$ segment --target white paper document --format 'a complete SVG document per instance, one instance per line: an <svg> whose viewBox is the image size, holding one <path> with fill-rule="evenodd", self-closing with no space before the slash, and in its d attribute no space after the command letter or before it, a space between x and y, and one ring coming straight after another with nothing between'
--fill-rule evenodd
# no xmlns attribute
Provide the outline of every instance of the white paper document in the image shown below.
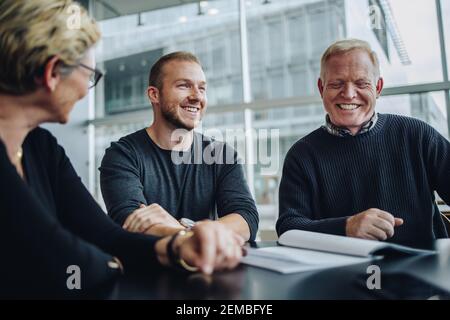
<svg viewBox="0 0 450 320"><path fill-rule="evenodd" d="M279 246L256 249L252 248L247 249L249 254L242 259L242 263L271 270L286 274L288 273L303 272L328 268L337 267L368 262L371 258L358 257L310 250Z"/></svg>
<svg viewBox="0 0 450 320"><path fill-rule="evenodd" d="M350 237L298 230L289 230L281 235L278 241L280 245L298 248L302 248L311 250L315 250L362 257L369 257L375 255L383 255L388 252L396 254L411 255L433 254L436 251L418 249L391 243L380 241L368 240Z"/></svg>
<svg viewBox="0 0 450 320"><path fill-rule="evenodd" d="M257 249L249 248L247 256L242 259L242 263L254 266L268 269L283 273L290 273L308 271L365 263L374 259L377 259L386 254L420 255L425 254L434 254L436 251L422 250L379 241L366 240L353 238L299 230L290 230L281 235L278 242L281 246L271 247Z"/></svg>

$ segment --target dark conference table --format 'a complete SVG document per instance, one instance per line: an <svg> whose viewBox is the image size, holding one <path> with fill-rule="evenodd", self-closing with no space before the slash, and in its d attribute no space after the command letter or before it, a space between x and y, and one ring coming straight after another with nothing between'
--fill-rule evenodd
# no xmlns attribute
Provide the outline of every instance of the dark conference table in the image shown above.
<svg viewBox="0 0 450 320"><path fill-rule="evenodd" d="M126 275L118 281L110 297L112 299L173 299L188 300L192 299L209 300L273 299L278 300L309 299L450 299L450 242L437 255L390 258L357 265L317 271L291 274L281 274L272 271L240 264L234 271L221 272L208 276L165 270L161 270L152 274L132 275ZM380 267L381 275L380 289L367 289L367 279L373 274L366 271L370 264L375 264ZM275 242L261 242L256 246L274 246Z"/></svg>

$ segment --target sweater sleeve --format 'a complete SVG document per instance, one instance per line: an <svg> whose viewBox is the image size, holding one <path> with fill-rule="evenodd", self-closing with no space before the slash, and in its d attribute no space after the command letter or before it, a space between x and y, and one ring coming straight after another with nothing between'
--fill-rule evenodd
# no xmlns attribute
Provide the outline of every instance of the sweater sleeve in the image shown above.
<svg viewBox="0 0 450 320"><path fill-rule="evenodd" d="M345 235L346 217L319 219L314 218L314 196L312 181L313 181L312 166L306 166L304 162L307 159L300 161L300 157L299 144L295 144L291 149L286 156L283 168L282 177L279 190L279 217L276 224L276 229L279 236L288 230L295 229L339 235Z"/></svg>
<svg viewBox="0 0 450 320"><path fill-rule="evenodd" d="M43 298L56 297L61 298L82 296L104 284L112 282L120 273L118 269L111 268L108 263L112 261L112 256L103 251L67 230L54 216L50 215L29 187L24 183L7 157L4 146L0 141L0 168L1 172L0 187L0 215L2 230L0 234L0 248L1 254L0 275L0 297L11 298ZM67 283L71 266L78 266L80 273L81 290L69 290Z"/></svg>
<svg viewBox="0 0 450 320"><path fill-rule="evenodd" d="M244 174L242 166L239 162L237 152L232 148L226 144L223 144L223 164L219 164L220 168L217 179L216 193L217 211L219 217L222 217L228 214L236 213L242 216L249 226L250 232L250 241L254 241L258 230L259 218L255 202L248 187Z"/></svg>
<svg viewBox="0 0 450 320"><path fill-rule="evenodd" d="M140 176L136 158L132 149L127 145L125 141L113 142L106 151L100 167L100 183L102 195L105 202L108 213L115 222L122 226L128 216L142 204L147 204L144 194L144 188Z"/></svg>

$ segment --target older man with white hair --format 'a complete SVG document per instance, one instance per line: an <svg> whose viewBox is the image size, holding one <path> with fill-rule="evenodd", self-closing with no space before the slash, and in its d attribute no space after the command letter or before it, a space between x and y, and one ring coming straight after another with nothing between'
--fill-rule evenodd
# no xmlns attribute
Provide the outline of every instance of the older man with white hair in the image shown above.
<svg viewBox="0 0 450 320"><path fill-rule="evenodd" d="M324 53L321 60L321 71L318 86L327 115L325 125L297 141L289 151L285 160L279 195L280 206L277 233L281 234L290 229L296 229L391 242L425 248L436 238L448 237L435 201L434 190L450 204L450 143L432 127L418 119L388 114L378 114L375 110L376 101L383 88L383 80L380 76L379 59L367 42L355 39L346 39L334 43Z"/></svg>

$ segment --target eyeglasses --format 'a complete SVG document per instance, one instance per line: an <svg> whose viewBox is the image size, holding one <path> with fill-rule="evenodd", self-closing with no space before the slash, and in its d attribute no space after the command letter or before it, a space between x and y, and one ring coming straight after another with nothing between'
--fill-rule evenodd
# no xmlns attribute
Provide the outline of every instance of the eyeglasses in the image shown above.
<svg viewBox="0 0 450 320"><path fill-rule="evenodd" d="M103 76L103 72L98 69L95 68L95 69L88 66L82 63L79 63L78 66L80 66L90 71L92 71L92 74L90 75L89 82L89 89L95 87L98 82L102 77Z"/></svg>

